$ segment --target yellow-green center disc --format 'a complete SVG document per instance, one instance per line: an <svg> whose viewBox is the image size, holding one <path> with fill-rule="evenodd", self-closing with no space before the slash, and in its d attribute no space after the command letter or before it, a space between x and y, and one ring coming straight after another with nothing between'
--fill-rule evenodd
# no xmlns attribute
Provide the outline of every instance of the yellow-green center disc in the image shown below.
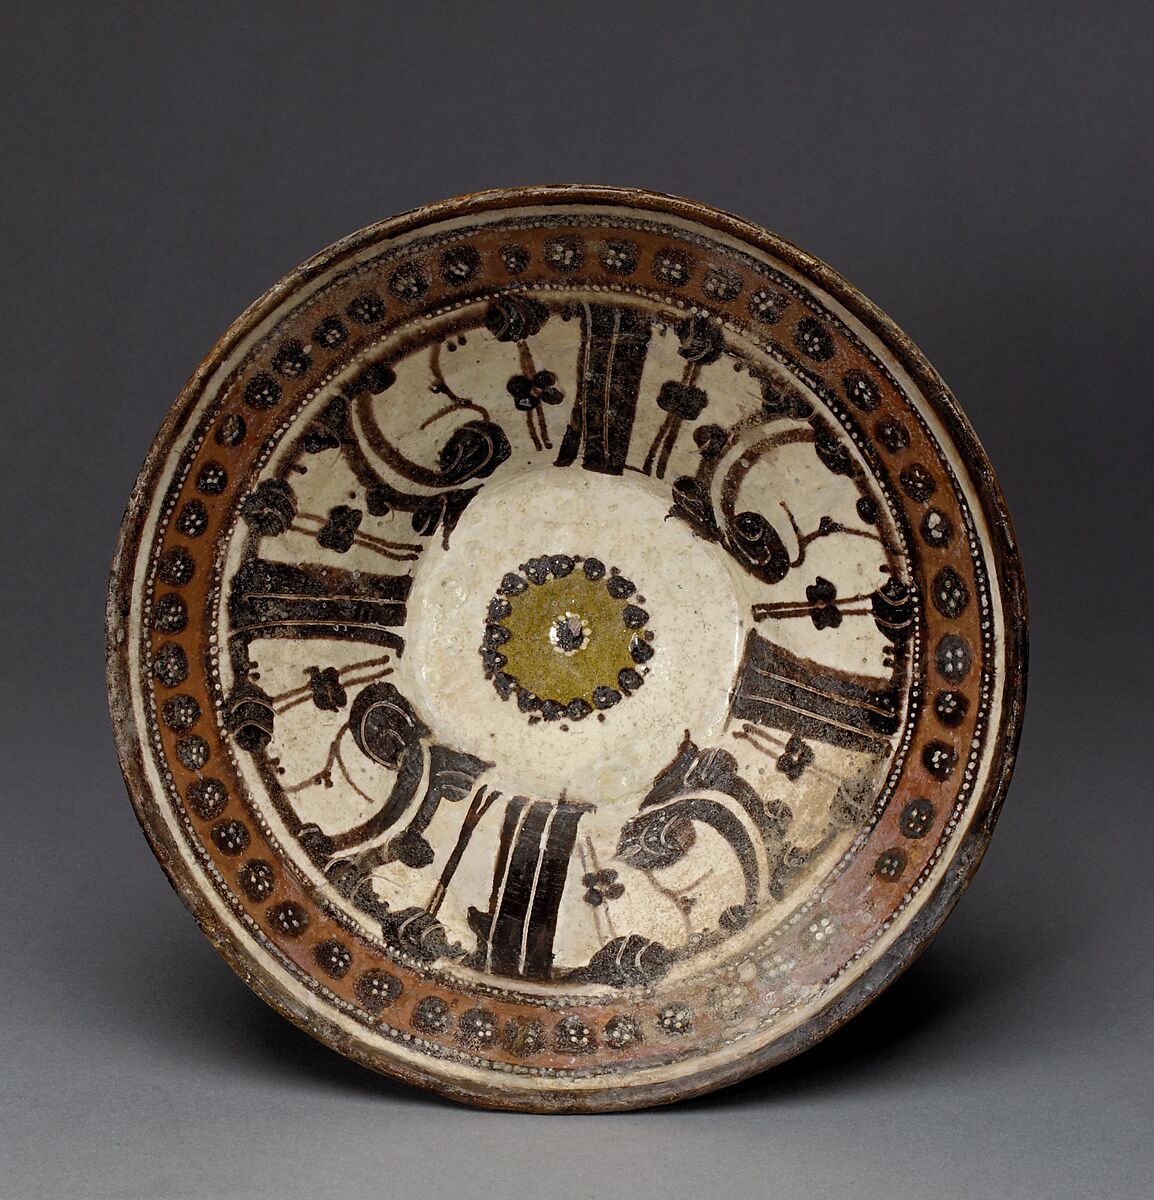
<svg viewBox="0 0 1154 1200"><path fill-rule="evenodd" d="M565 704L579 698L592 703L594 690L599 687L617 688L619 672L634 665L630 652L631 630L625 625L624 612L628 602L611 597L603 581L592 581L578 571L559 579L553 578L508 598L511 612L500 621L510 636L500 649L507 661L504 670L523 689L542 699ZM567 653L550 639L551 629L570 614L578 618L588 631L575 651Z"/></svg>

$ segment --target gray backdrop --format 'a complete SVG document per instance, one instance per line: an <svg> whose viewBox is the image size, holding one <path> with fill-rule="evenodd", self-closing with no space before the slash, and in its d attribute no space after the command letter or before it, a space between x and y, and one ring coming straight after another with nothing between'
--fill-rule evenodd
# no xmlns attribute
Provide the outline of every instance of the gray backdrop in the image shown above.
<svg viewBox="0 0 1154 1200"><path fill-rule="evenodd" d="M553 1197L1149 1197L1152 1171L1151 589L1154 25L1150 4L594 4L10 4L0 85L3 186L0 650L3 937L0 972L0 1198L392 1196ZM101 675L104 588L122 507L154 432L187 376L236 314L288 269L338 237L409 206L493 185L573 181L645 186L708 201L768 226L832 263L911 333L957 392L999 471L1023 547L1032 607L1032 690L1018 771L985 867L943 934L901 982L840 1034L783 1068L703 1100L631 1116L537 1118L479 1113L415 1093L345 1062L268 1011L219 959L169 888L140 834L119 778Z"/></svg>

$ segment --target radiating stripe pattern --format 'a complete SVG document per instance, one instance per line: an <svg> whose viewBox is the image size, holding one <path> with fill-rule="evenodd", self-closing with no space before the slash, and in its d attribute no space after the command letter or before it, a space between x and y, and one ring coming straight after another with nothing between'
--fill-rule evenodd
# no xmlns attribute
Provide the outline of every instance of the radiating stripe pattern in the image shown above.
<svg viewBox="0 0 1154 1200"><path fill-rule="evenodd" d="M578 370L578 395L555 463L567 467L581 454L584 469L619 476L625 469L637 407L638 395L653 324L644 312L616 305L583 304L580 308L582 334Z"/></svg>
<svg viewBox="0 0 1154 1200"><path fill-rule="evenodd" d="M233 578L228 605L232 636L250 640L257 637L328 637L398 647L404 643L393 629L403 626L406 618L406 601L412 581L409 575L384 575L317 565L300 566L257 558L245 562Z"/></svg>
<svg viewBox="0 0 1154 1200"><path fill-rule="evenodd" d="M780 729L851 750L877 753L885 748L887 738L898 731L898 690L884 681L872 681L832 670L823 670L818 664L797 657L751 630L747 640L731 704L732 717Z"/></svg>
<svg viewBox="0 0 1154 1200"><path fill-rule="evenodd" d="M471 908L468 917L478 940L475 965L480 969L508 976L536 979L549 979L552 970L554 930L580 820L590 806L564 801L542 801L516 795L506 807L494 872L489 912Z"/></svg>

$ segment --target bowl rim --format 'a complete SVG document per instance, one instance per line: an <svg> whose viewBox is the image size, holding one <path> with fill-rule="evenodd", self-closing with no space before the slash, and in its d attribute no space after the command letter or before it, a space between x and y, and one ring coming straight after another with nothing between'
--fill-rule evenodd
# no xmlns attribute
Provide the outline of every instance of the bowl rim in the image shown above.
<svg viewBox="0 0 1154 1200"><path fill-rule="evenodd" d="M921 955L972 881L992 836L1016 761L1024 716L1028 662L1028 608L1021 556L1005 499L985 450L953 394L911 339L878 307L828 264L778 235L722 209L667 193L607 185L551 184L488 189L417 207L363 228L326 247L280 279L229 325L185 384L153 440L127 504L112 565L106 608L106 684L115 740L124 781L142 830L170 883L217 951L258 996L295 1025L351 1060L404 1083L483 1108L538 1113L587 1113L633 1110L689 1099L753 1076L800 1053L837 1030L891 984ZM367 246L446 219L515 207L596 205L602 204L676 216L749 243L782 261L817 284L883 342L908 374L945 428L969 474L990 537L992 580L1005 612L1005 668L1001 711L986 780L973 802L973 816L946 869L909 924L862 974L798 1025L749 1055L673 1079L592 1089L519 1090L514 1082L472 1083L448 1079L358 1043L332 1021L290 995L256 954L233 936L202 895L199 881L166 828L147 774L132 712L133 683L123 631L131 607L136 555L156 479L180 435L192 419L209 374L228 351L287 296L344 257Z"/></svg>

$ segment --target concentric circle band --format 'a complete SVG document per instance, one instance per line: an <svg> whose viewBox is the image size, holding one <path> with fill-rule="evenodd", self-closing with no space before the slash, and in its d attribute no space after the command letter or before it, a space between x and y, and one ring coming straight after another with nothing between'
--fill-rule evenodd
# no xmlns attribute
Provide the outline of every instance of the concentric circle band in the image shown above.
<svg viewBox="0 0 1154 1200"><path fill-rule="evenodd" d="M109 685L121 761L136 810L162 865L216 946L260 995L326 1043L367 1065L481 1105L544 1111L631 1108L700 1093L782 1060L851 1016L920 952L977 868L1012 769L1025 692L1025 595L1011 526L987 460L954 400L906 337L830 269L765 231L685 200L612 188L554 187L487 193L428 207L359 233L300 268L242 316L199 368L158 436L127 512L109 600Z"/></svg>

